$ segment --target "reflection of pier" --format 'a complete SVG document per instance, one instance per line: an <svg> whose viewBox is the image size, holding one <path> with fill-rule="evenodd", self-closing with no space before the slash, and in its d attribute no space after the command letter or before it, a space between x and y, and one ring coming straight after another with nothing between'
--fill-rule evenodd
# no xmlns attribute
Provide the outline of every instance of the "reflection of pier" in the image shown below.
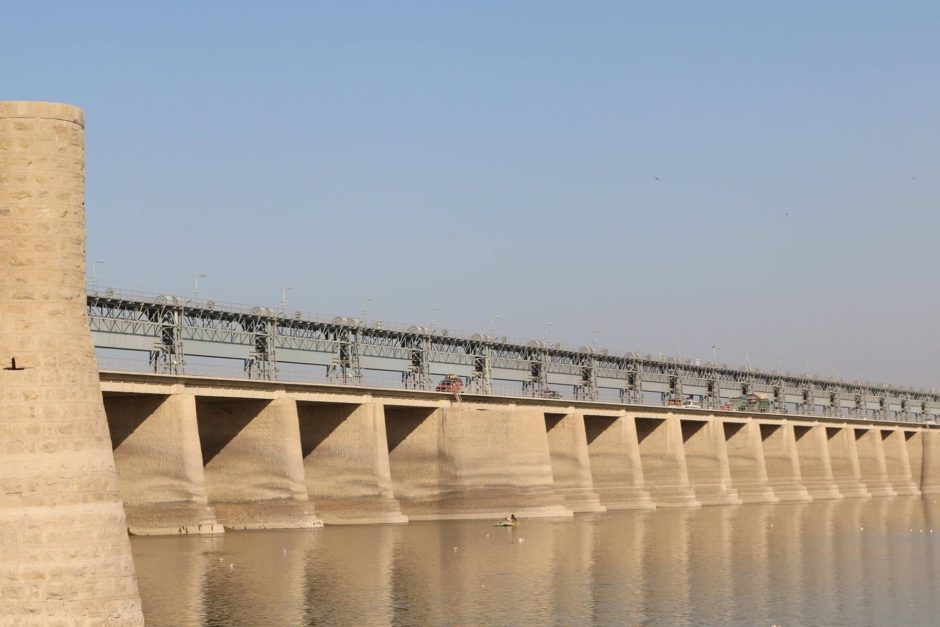
<svg viewBox="0 0 940 627"><path fill-rule="evenodd" d="M310 532L284 530L255 534L229 534L212 538L140 538L133 540L144 606L160 624L188 624L197 616L212 616L216 622L299 624L490 624L521 617L534 624L622 623L637 624L891 624L894 617L911 615L911 608L923 608L925 620L934 606L932 577L937 574L937 555L929 533L938 508L912 496L705 508L671 508L655 511L622 511L564 521L527 520L518 528L494 528L490 521L456 521L393 526L345 526Z"/></svg>

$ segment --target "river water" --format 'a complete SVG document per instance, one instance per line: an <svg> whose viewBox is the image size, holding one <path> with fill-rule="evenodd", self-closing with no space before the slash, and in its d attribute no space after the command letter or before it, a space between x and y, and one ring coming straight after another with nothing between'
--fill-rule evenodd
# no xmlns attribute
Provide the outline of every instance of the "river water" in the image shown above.
<svg viewBox="0 0 940 627"><path fill-rule="evenodd" d="M940 506L934 498L898 497L794 504L614 512L579 516L565 520L526 520L517 528L497 528L487 521L421 522L398 526L329 527L317 530L240 532L213 537L132 538L145 616L149 625L610 625L633 624L668 625L923 625L940 622Z"/></svg>

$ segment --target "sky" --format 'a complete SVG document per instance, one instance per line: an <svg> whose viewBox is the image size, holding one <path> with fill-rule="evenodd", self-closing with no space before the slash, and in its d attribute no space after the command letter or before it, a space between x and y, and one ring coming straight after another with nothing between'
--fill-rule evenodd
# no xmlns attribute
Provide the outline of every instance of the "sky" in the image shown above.
<svg viewBox="0 0 940 627"><path fill-rule="evenodd" d="M6 2L0 22L0 100L58 100L79 105L86 113L88 258L98 260L99 286L161 294L191 295L197 273L201 298L277 307L286 291L289 310L353 316L403 323L433 323L444 328L664 355L915 386L940 388L936 235L940 232L940 3L934 2L313 2L37 2Z"/></svg>

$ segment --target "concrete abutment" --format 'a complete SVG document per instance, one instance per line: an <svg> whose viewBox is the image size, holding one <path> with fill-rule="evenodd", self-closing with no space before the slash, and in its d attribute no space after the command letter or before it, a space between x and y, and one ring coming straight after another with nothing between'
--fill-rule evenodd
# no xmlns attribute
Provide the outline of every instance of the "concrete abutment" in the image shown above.
<svg viewBox="0 0 940 627"><path fill-rule="evenodd" d="M188 394L169 395L105 395L104 402L129 532L134 535L156 535L202 533L219 533L223 530L208 502L197 421L195 396Z"/></svg>
<svg viewBox="0 0 940 627"><path fill-rule="evenodd" d="M573 515L555 489L544 414L541 410L523 407L476 406L465 403L455 407L430 408L385 405L385 415L393 489L404 514L412 520L476 518L499 518L511 512L523 517L565 517Z"/></svg>
<svg viewBox="0 0 940 627"><path fill-rule="evenodd" d="M857 447L855 430L850 426L845 425L841 426L822 426L826 436L829 452L833 479L841 494L847 498L866 498L872 496L866 487L862 480Z"/></svg>
<svg viewBox="0 0 940 627"><path fill-rule="evenodd" d="M394 496L392 484L384 407L377 403L349 404L304 402L298 404L301 446L308 492L324 524L404 523L408 520Z"/></svg>
<svg viewBox="0 0 940 627"><path fill-rule="evenodd" d="M807 490L814 500L839 499L844 498L834 480L826 430L824 426L819 425L793 424L794 435L803 482Z"/></svg>
<svg viewBox="0 0 940 627"><path fill-rule="evenodd" d="M654 505L646 488L636 428L633 416L622 414L614 416L584 415L585 436L595 492L599 495L601 504L609 510L630 509L651 509Z"/></svg>
<svg viewBox="0 0 940 627"><path fill-rule="evenodd" d="M775 503L780 500L770 485L762 442L760 425L752 420L744 422L724 420L722 424L725 438L730 476L733 485L743 503Z"/></svg>
<svg viewBox="0 0 940 627"><path fill-rule="evenodd" d="M812 497L804 484L798 449L793 424L786 422L762 422L758 426L763 449L768 482L777 497L783 502L802 502L811 501Z"/></svg>
<svg viewBox="0 0 940 627"><path fill-rule="evenodd" d="M591 459L589 453L586 431L586 422L595 418L607 421L607 417L586 416L579 412L563 413L544 413L555 490L563 497L565 506L573 512L602 512L606 510L594 488Z"/></svg>
<svg viewBox="0 0 940 627"><path fill-rule="evenodd" d="M655 506L660 507L684 507L701 505L690 483L680 419L674 416L650 417L644 415L635 417L635 422L645 485Z"/></svg>
<svg viewBox="0 0 940 627"><path fill-rule="evenodd" d="M196 405L199 436L204 464L208 501L215 509L218 520L228 529L308 528L322 525L308 496L300 438L299 423L296 401L288 398L264 399L233 399L213 397L198 397Z"/></svg>

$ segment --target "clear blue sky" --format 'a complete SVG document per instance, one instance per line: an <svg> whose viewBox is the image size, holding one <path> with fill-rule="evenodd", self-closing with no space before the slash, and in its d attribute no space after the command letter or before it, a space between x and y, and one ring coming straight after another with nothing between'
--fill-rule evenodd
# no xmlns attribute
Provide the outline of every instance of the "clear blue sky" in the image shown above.
<svg viewBox="0 0 940 627"><path fill-rule="evenodd" d="M290 285L290 308L357 316L369 296L369 317L402 322L426 322L430 305L445 328L486 331L495 315L498 335L542 337L577 345L594 341L608 348L709 358L718 344L720 361L760 365L940 388L937 285L940 182L940 2L368 2L344 3L40 2L6 2L0 22L0 99L43 99L75 103L85 109L87 124L89 258L103 258L102 285L160 293L188 294L194 272L203 272L202 295L224 301L275 305Z"/></svg>

